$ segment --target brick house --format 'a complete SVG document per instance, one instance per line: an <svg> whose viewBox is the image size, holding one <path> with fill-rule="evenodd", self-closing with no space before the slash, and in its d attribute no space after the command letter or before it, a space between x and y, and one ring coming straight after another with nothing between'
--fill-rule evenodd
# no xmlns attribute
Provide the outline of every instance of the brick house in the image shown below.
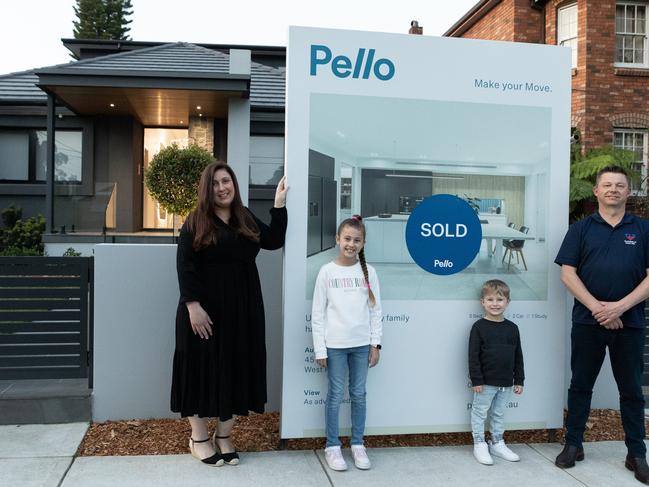
<svg viewBox="0 0 649 487"><path fill-rule="evenodd" d="M647 142L649 126L649 47L647 36L649 29L647 13L649 2L628 0L481 0L449 29L443 36L521 42L543 43L567 46L572 49L572 127L579 130L583 151L608 144L636 152L636 161L643 177L647 177Z"/></svg>

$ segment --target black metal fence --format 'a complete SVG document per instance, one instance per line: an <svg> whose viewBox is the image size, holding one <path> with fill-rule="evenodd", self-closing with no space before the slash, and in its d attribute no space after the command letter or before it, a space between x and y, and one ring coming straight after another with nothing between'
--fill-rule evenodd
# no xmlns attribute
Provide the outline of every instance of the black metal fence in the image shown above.
<svg viewBox="0 0 649 487"><path fill-rule="evenodd" d="M22 379L89 378L91 383L90 355L92 339L93 257L0 257L0 379Z"/></svg>

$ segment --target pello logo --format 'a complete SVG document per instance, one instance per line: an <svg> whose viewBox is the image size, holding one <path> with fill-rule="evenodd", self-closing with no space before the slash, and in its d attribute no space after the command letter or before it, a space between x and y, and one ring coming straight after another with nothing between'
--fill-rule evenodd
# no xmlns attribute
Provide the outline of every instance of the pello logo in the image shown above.
<svg viewBox="0 0 649 487"><path fill-rule="evenodd" d="M636 236L635 234L625 234L625 238L624 243L628 245L636 245L637 241Z"/></svg>
<svg viewBox="0 0 649 487"><path fill-rule="evenodd" d="M386 58L380 58L376 59L376 54L375 49L358 48L354 61L350 57L343 55L337 55L334 57L330 48L324 45L311 45L310 64L310 75L315 77L318 73L318 67L329 65L332 73L338 78L369 79L372 75L379 80L384 81L392 79L395 73L395 66L393 62Z"/></svg>

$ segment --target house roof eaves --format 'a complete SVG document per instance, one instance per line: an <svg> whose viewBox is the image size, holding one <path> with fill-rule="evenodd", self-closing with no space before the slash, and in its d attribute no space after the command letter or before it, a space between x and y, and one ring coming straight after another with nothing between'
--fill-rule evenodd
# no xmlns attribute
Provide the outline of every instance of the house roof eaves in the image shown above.
<svg viewBox="0 0 649 487"><path fill-rule="evenodd" d="M109 69L83 69L60 67L62 68L45 68L36 70L35 73L41 79L42 76L97 77L154 78L166 78L220 80L250 80L250 75L232 74L223 74L219 73L215 77L215 73L199 72L188 72L145 70Z"/></svg>
<svg viewBox="0 0 649 487"><path fill-rule="evenodd" d="M137 77L111 76L106 74L103 76L63 75L57 73L53 74L45 74L39 77L38 87L47 92L52 88L57 86L72 87L105 88L171 89L176 90L190 90L233 91L248 94L250 81L246 79L224 79L202 78L170 77Z"/></svg>
<svg viewBox="0 0 649 487"><path fill-rule="evenodd" d="M503 0L479 0L475 5L444 33L441 35L445 37L460 37L490 11Z"/></svg>

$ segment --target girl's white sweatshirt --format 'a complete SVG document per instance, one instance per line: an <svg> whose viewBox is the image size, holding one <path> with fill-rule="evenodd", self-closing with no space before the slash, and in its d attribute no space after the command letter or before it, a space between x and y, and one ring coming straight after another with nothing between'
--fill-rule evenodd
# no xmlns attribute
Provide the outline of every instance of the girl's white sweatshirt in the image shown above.
<svg viewBox="0 0 649 487"><path fill-rule="evenodd" d="M350 266L344 266L331 262L321 268L317 277L313 296L311 321L315 355L316 359L327 358L327 348L351 348L370 344L375 345L380 344L382 332L382 315L379 284L375 269L367 264L369 281L376 301L374 306L370 308L367 288L360 263Z"/></svg>

